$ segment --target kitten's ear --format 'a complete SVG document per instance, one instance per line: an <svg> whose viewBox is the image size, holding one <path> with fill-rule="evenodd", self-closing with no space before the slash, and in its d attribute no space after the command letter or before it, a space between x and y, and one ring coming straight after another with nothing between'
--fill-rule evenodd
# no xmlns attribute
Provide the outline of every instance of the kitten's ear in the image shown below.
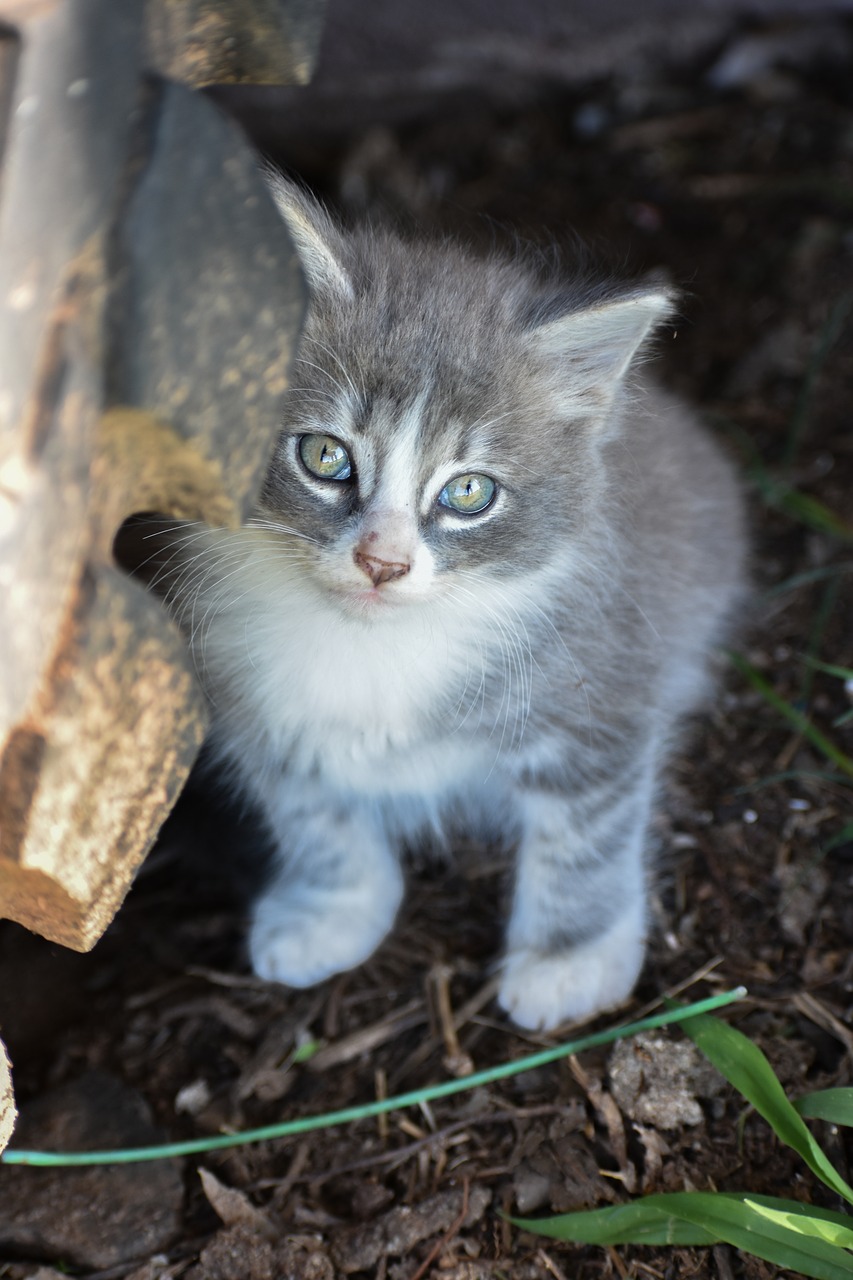
<svg viewBox="0 0 853 1280"><path fill-rule="evenodd" d="M321 206L313 197L290 182L280 172L268 166L263 173L278 209L294 242L303 269L312 293L333 293L339 297L353 298L352 284L342 262L342 246L340 234L332 221Z"/></svg>
<svg viewBox="0 0 853 1280"><path fill-rule="evenodd" d="M598 400L611 398L630 367L643 342L671 311L674 303L674 295L662 285L593 304L537 324L529 331L534 347L542 356L559 361L569 395L573 392L582 398L594 391Z"/></svg>

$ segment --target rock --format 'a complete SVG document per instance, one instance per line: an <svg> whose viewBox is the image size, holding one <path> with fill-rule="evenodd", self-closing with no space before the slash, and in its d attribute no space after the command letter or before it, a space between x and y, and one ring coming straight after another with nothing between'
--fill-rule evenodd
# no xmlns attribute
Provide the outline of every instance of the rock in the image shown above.
<svg viewBox="0 0 853 1280"><path fill-rule="evenodd" d="M174 1264L170 1264L166 1255L156 1255L140 1267L123 1276L123 1280L171 1280L183 1272L184 1262L179 1262ZM67 1277L60 1277L60 1280L67 1280ZM38 1276L31 1279L38 1280Z"/></svg>
<svg viewBox="0 0 853 1280"><path fill-rule="evenodd" d="M405 1257L421 1241L447 1231L459 1217L463 1209L464 1199L462 1188L452 1188L437 1193L417 1205L396 1207L366 1226L346 1227L337 1231L333 1238L331 1251L334 1262L345 1274L374 1268L382 1257ZM472 1225L481 1219L491 1201L491 1193L487 1187L475 1183L469 1190L466 1215L459 1228Z"/></svg>
<svg viewBox="0 0 853 1280"><path fill-rule="evenodd" d="M578 1109L569 1107L549 1124L532 1123L521 1138L511 1159L514 1168L513 1187L516 1210L525 1216L547 1206L556 1214L593 1207L605 1199L613 1199L611 1187L607 1180L602 1178L584 1136L576 1131L585 1113L581 1105Z"/></svg>
<svg viewBox="0 0 853 1280"><path fill-rule="evenodd" d="M177 1233L183 1194L180 1166L174 1160L134 1164L72 1168L0 1167L0 1247L31 1257L87 1268L106 1269L156 1253L168 1245ZM120 1081L104 1072L91 1072L44 1095L22 1108L14 1143L18 1148L66 1151L94 1150L151 1145L163 1140L163 1135L153 1127L148 1108L141 1096Z"/></svg>
<svg viewBox="0 0 853 1280"><path fill-rule="evenodd" d="M244 1223L219 1231L201 1252L198 1265L189 1271L186 1280L276 1280L274 1252L271 1242L258 1234L248 1225Z"/></svg>
<svg viewBox="0 0 853 1280"><path fill-rule="evenodd" d="M813 927L821 905L829 889L830 877L820 865L787 864L776 868L775 877L782 890L779 911L779 923L785 936L798 945L805 946L809 932Z"/></svg>
<svg viewBox="0 0 853 1280"><path fill-rule="evenodd" d="M201 1252L198 1264L185 1274L184 1280L335 1280L334 1266L321 1246L303 1237L296 1239L284 1239L275 1244L244 1222L219 1231Z"/></svg>
<svg viewBox="0 0 853 1280"><path fill-rule="evenodd" d="M698 1125L704 1117L697 1098L717 1096L723 1084L722 1078L690 1041L675 1041L659 1033L646 1033L618 1043L612 1052L608 1068L611 1093L622 1112L632 1120L664 1129L674 1129L682 1125Z"/></svg>
<svg viewBox="0 0 853 1280"><path fill-rule="evenodd" d="M205 1195L218 1216L227 1227L238 1226L246 1226L256 1235L271 1241L276 1238L276 1231L266 1214L252 1203L246 1193L239 1189L227 1186L208 1170L201 1168L199 1174Z"/></svg>
<svg viewBox="0 0 853 1280"><path fill-rule="evenodd" d="M513 1186L514 1198L518 1213L525 1216L540 1209L549 1202L552 1183L551 1177L534 1169L526 1162L522 1162L513 1173Z"/></svg>

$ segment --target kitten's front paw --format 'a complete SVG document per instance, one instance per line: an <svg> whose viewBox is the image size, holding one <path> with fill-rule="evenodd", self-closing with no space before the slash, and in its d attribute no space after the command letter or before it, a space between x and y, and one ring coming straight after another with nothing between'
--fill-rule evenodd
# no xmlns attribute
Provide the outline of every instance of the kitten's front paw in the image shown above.
<svg viewBox="0 0 853 1280"><path fill-rule="evenodd" d="M394 882L379 886L372 885L314 890L296 886L269 894L259 903L249 937L249 951L254 972L261 978L300 988L312 986L336 974L356 967L369 958L392 928L402 895L402 883Z"/></svg>
<svg viewBox="0 0 853 1280"><path fill-rule="evenodd" d="M533 950L518 950L506 956L498 999L501 1006L518 1026L531 1030L547 1031L566 1021L578 1022L620 1004L630 995L641 970L644 956L644 938L638 933L616 940L612 929L602 938L558 954L539 953Z"/></svg>

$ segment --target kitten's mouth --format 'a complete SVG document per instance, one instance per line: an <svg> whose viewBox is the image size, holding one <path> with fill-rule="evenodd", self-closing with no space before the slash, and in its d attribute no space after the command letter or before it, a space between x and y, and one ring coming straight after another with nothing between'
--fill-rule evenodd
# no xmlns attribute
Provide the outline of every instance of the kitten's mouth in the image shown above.
<svg viewBox="0 0 853 1280"><path fill-rule="evenodd" d="M345 587L335 589L334 594L348 608L363 614L371 614L397 607L402 603L398 595L381 587L366 586L362 588Z"/></svg>
<svg viewBox="0 0 853 1280"><path fill-rule="evenodd" d="M363 583L330 576L320 582L328 597L332 599L342 611L350 615L369 617L387 616L412 607L420 598L420 592L400 589L399 584L393 581L374 585L365 578Z"/></svg>

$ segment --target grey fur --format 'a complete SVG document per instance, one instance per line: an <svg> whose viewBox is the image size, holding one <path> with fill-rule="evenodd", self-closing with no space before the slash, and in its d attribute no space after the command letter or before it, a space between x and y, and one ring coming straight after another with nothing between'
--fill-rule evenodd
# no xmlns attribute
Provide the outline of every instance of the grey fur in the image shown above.
<svg viewBox="0 0 853 1280"><path fill-rule="evenodd" d="M499 832L519 855L500 1001L519 1023L539 1027L591 1014L628 996L642 961L646 922L644 846L658 776L678 721L708 694L708 655L724 636L742 592L744 545L742 502L730 465L682 404L656 387L638 368L637 352L672 304L661 287L624 287L583 274L558 280L522 255L478 258L456 244L405 240L388 230L341 231L309 196L275 176L274 195L302 258L313 296L284 427L251 530L185 534L169 577L169 596L189 635L216 714L210 745L263 807L281 850L275 875L256 911L250 944L257 970L302 986L365 958L391 926L402 890L396 845L425 831L447 842L459 826ZM354 462L355 478L346 484L317 479L301 465L297 442L306 432L342 440ZM497 499L479 516L458 515L437 502L439 486L455 472L483 472L498 481ZM396 566L394 579L373 588L360 572L366 552Z"/></svg>

